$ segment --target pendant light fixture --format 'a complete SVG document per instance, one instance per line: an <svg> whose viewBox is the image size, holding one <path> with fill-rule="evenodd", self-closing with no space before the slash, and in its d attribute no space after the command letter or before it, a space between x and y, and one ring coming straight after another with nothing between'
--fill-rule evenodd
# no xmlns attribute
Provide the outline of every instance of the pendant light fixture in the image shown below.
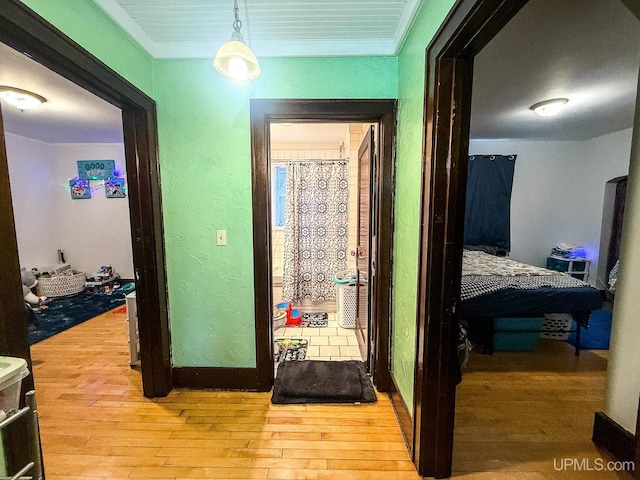
<svg viewBox="0 0 640 480"><path fill-rule="evenodd" d="M0 97L8 103L22 112L36 108L47 101L44 97L29 91L14 87L0 85Z"/></svg>
<svg viewBox="0 0 640 480"><path fill-rule="evenodd" d="M218 51L214 60L214 66L221 74L231 79L243 81L256 79L261 72L256 56L246 44L240 31L242 24L239 18L237 0L234 0L234 10L235 19L233 26L234 31L229 41L222 45Z"/></svg>

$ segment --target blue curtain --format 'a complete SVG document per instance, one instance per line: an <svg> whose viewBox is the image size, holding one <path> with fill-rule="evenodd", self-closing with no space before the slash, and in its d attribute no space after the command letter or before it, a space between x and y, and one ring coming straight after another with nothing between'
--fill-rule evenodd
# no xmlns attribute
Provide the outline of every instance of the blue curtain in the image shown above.
<svg viewBox="0 0 640 480"><path fill-rule="evenodd" d="M498 252L510 252L510 206L516 155L477 155L469 156L465 215L464 244L470 246L492 247Z"/></svg>

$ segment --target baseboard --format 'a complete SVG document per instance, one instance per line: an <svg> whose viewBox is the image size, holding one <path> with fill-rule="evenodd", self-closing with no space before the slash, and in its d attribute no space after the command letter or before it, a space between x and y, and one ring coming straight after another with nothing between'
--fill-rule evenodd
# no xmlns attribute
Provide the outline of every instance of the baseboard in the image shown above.
<svg viewBox="0 0 640 480"><path fill-rule="evenodd" d="M226 390L257 391L258 380L256 368L235 368L213 367L173 367L173 386L177 388L201 388Z"/></svg>
<svg viewBox="0 0 640 480"><path fill-rule="evenodd" d="M634 460L635 452L635 436L622 427L603 412L596 412L594 422L592 439L595 444L604 449L614 457L617 461L629 461Z"/></svg>
<svg viewBox="0 0 640 480"><path fill-rule="evenodd" d="M413 454L413 423L411 414L399 391L397 384L394 377L389 370L388 375L391 380L391 385L389 392L393 408L396 414L407 447L411 455Z"/></svg>

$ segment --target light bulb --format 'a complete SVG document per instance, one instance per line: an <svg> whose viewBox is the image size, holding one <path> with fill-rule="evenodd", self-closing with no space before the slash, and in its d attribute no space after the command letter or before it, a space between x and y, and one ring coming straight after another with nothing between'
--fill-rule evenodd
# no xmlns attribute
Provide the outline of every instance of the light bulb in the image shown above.
<svg viewBox="0 0 640 480"><path fill-rule="evenodd" d="M228 63L229 71L230 76L235 79L240 80L246 80L249 68L246 61L243 58L237 57L230 58Z"/></svg>

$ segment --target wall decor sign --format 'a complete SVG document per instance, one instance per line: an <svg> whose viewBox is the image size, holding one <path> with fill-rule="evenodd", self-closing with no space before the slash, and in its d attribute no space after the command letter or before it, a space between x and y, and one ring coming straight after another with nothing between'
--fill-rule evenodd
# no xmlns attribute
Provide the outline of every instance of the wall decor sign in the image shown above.
<svg viewBox="0 0 640 480"><path fill-rule="evenodd" d="M88 180L76 178L77 179L71 179L69 182L71 198L74 199L87 199L91 198L91 189Z"/></svg>
<svg viewBox="0 0 640 480"><path fill-rule="evenodd" d="M125 191L125 180L122 178L111 178L104 181L105 190L106 198L123 198L126 196Z"/></svg>
<svg viewBox="0 0 640 480"><path fill-rule="evenodd" d="M105 180L115 176L115 160L77 160L78 176L80 179L91 180Z"/></svg>

